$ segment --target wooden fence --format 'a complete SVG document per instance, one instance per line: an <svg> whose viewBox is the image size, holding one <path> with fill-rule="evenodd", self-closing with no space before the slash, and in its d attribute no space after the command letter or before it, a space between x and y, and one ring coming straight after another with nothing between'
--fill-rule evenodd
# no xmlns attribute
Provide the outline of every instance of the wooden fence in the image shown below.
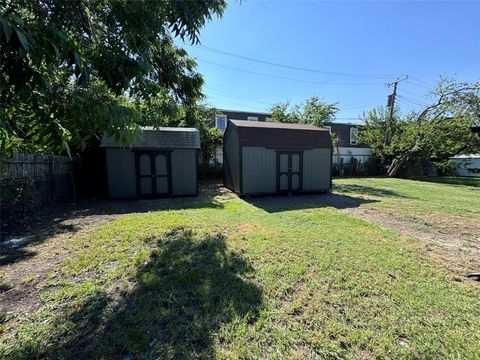
<svg viewBox="0 0 480 360"><path fill-rule="evenodd" d="M61 200L66 200L75 198L75 188L73 172L74 170L74 161L65 156L53 155L41 155L22 153L15 153L12 159L1 159L0 172L0 197L1 201L0 205L3 216L18 213L22 213L26 215L28 211L42 205Z"/></svg>

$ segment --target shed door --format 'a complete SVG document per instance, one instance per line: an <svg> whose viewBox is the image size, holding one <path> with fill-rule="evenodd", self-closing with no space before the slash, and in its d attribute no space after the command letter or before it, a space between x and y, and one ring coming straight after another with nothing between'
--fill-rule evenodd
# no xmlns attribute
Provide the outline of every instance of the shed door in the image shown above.
<svg viewBox="0 0 480 360"><path fill-rule="evenodd" d="M165 196L171 194L171 168L170 151L136 151L136 165L137 187L137 196L144 197Z"/></svg>
<svg viewBox="0 0 480 360"><path fill-rule="evenodd" d="M302 190L303 154L302 152L290 152L278 151L277 154L277 190L280 192L289 192L300 191Z"/></svg>

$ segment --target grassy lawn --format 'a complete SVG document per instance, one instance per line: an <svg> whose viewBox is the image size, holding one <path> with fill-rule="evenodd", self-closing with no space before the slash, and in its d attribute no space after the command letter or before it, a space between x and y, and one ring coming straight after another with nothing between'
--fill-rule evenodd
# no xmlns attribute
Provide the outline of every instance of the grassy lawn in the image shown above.
<svg viewBox="0 0 480 360"><path fill-rule="evenodd" d="M379 208L390 213L415 218L432 218L437 217L443 220L447 217L462 217L468 220L475 219L480 221L480 178L437 178L433 180L426 179L422 180L390 179L380 178L351 178L347 179L336 179L335 184L336 193L377 201L371 202L367 206L375 208Z"/></svg>
<svg viewBox="0 0 480 360"><path fill-rule="evenodd" d="M190 199L177 208L123 216L76 238L70 244L70 257L57 266L39 286L43 288L40 310L4 324L0 336L0 357L29 359L37 357L66 358L274 358L477 358L480 351L480 288L474 281L457 281L413 239L342 212L322 200L326 195L316 196L255 198L243 200L227 193ZM348 179L336 181L337 191L346 198L370 199L360 206L379 208L413 217L425 212L440 217L462 217L475 219L479 216L480 180L466 184L382 179Z"/></svg>

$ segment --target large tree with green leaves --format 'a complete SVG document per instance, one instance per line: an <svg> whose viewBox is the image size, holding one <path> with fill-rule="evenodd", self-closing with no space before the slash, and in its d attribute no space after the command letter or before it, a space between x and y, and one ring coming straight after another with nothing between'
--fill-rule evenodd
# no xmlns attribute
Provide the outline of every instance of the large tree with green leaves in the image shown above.
<svg viewBox="0 0 480 360"><path fill-rule="evenodd" d="M374 155L383 159L385 164L388 165L387 172L389 176L396 176L401 168L419 160L427 160L432 162L440 169L448 168L449 158L455 155L463 153L474 153L480 151L480 145L469 128L480 123L480 82L474 83L459 83L452 80L442 79L431 95L435 102L418 112L412 112L402 116L399 109L395 109L393 119L387 119L387 113L384 108L373 109L362 116L365 124L360 135L360 141L372 147Z"/></svg>
<svg viewBox="0 0 480 360"><path fill-rule="evenodd" d="M199 31L212 16L221 16L226 5L225 0L176 1L172 0L99 0L95 1L31 0L0 0L0 100L1 104L0 123L0 149L3 153L29 143L40 149L59 150L67 144L83 148L92 137L106 132L124 143L133 141L140 124L160 125L171 118L178 118L179 107L185 109L184 125L195 124L193 107L201 96L202 77L196 70L196 64L185 51L174 44L175 37L194 43L198 41Z"/></svg>
<svg viewBox="0 0 480 360"><path fill-rule="evenodd" d="M288 102L278 103L271 108L272 120L277 122L292 123L302 123L311 124L315 126L322 127L331 122L338 110L337 104L331 104L323 102L318 96L312 96L303 103L292 105Z"/></svg>

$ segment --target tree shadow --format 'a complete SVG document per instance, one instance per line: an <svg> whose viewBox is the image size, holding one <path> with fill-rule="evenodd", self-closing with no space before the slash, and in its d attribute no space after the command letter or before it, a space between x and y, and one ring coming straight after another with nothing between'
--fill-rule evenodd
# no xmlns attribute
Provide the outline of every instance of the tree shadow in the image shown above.
<svg viewBox="0 0 480 360"><path fill-rule="evenodd" d="M240 255L227 250L224 235L218 233L201 236L184 227L169 232L157 241L158 247L153 250L149 262L138 269L134 288L114 306L106 291L96 295L87 300L80 309L68 314L60 314L52 324L51 330L56 333L51 346L34 352L26 346L13 355L23 358L41 357L56 358L211 358L215 356L215 342L223 340L217 336L222 325L232 321L250 323L255 322L262 304L262 292L260 288L244 279L254 270ZM74 327L64 331L60 325L74 323Z"/></svg>
<svg viewBox="0 0 480 360"><path fill-rule="evenodd" d="M244 198L245 201L258 208L260 208L270 213L316 208L332 207L338 209L345 209L358 207L363 204L377 202L376 200L365 199L342 195L331 193L333 194L301 194L289 196L290 195L278 195L262 196L248 197Z"/></svg>
<svg viewBox="0 0 480 360"><path fill-rule="evenodd" d="M428 182L433 183L446 184L454 186L462 187L466 186L475 187L480 187L480 176L478 177L469 177L471 178L463 177L420 177L411 179L411 180L418 181Z"/></svg>
<svg viewBox="0 0 480 360"><path fill-rule="evenodd" d="M363 185L355 184L335 184L334 191L343 194L347 194L351 193L359 195L363 195L379 197L392 197L414 199L418 199L418 198L410 196L405 195L393 190L382 188Z"/></svg>
<svg viewBox="0 0 480 360"><path fill-rule="evenodd" d="M11 264L35 256L36 252L25 247L41 243L55 235L62 234L73 235L83 228L85 224L95 217L113 218L117 215L124 215L138 213L146 213L155 211L210 208L223 208L223 202L217 199L223 195L218 184L208 184L202 187L201 192L198 197L185 197L149 199L111 200L85 200L74 203L55 204L38 209L25 218L17 216L7 217L3 215L1 219L0 242L0 266Z"/></svg>

